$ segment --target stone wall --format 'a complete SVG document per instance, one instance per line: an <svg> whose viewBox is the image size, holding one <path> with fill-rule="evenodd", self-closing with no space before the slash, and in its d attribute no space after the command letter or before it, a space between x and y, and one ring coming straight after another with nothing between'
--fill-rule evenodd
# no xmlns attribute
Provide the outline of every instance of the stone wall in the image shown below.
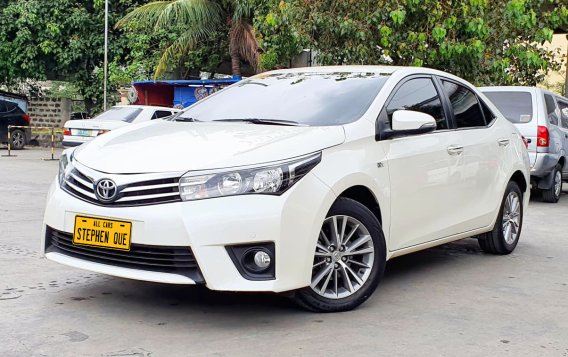
<svg viewBox="0 0 568 357"><path fill-rule="evenodd" d="M72 101L66 98L32 97L28 104L28 113L31 118L31 125L38 127L54 127L58 129L63 127L64 123L70 118ZM50 146L50 134L37 133L36 130L32 130L32 143L41 145L42 146ZM56 146L61 147L62 134L58 133L55 137Z"/></svg>
<svg viewBox="0 0 568 357"><path fill-rule="evenodd" d="M64 98L35 97L30 99L28 106L28 113L32 120L32 125L37 126L62 128L64 123L70 118L72 100Z"/></svg>

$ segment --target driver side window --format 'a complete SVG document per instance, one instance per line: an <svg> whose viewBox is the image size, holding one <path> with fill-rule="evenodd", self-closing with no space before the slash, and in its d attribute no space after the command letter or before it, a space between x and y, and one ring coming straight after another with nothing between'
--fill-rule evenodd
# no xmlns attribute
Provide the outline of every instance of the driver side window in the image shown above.
<svg viewBox="0 0 568 357"><path fill-rule="evenodd" d="M441 101L435 86L430 78L417 78L409 80L399 87L387 106L388 121L390 125L392 114L397 110L410 110L425 113L431 115L436 121L437 126L435 130L441 130L448 129L448 123L444 114Z"/></svg>

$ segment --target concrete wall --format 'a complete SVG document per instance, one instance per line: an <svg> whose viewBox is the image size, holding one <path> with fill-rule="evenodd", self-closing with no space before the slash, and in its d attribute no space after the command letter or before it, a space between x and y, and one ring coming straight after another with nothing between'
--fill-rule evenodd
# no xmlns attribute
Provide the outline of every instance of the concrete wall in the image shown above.
<svg viewBox="0 0 568 357"><path fill-rule="evenodd" d="M567 68L567 64L568 38L567 39L568 34L554 34L553 38L551 43L546 43L545 48L552 50L560 49L560 56L564 62L561 70L557 72L550 72L545 79L540 85L554 91L559 92L562 87L562 85L565 81Z"/></svg>

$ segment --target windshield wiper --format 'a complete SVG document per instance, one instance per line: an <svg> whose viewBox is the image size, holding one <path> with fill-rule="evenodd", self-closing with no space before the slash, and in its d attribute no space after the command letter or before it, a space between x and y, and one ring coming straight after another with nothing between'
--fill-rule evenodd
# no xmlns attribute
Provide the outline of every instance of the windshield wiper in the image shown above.
<svg viewBox="0 0 568 357"><path fill-rule="evenodd" d="M250 118L243 118L241 119L219 119L213 121L220 122L218 121L225 122L245 122L254 124L267 125L272 125L295 126L306 126L294 121L288 120L272 119Z"/></svg>

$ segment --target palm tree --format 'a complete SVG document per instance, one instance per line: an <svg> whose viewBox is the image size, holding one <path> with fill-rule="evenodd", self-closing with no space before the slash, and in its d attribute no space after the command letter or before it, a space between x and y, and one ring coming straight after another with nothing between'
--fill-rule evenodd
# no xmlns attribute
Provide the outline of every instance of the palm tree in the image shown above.
<svg viewBox="0 0 568 357"><path fill-rule="evenodd" d="M259 47L251 21L253 14L253 7L250 0L171 0L169 1L155 1L139 7L127 14L116 24L117 28L123 27L132 22L149 25L156 31L173 29L174 27L183 28L184 32L164 51L156 68L155 73L155 79L164 73L170 60L177 55L189 52L206 41L217 31L226 31L229 41L229 53L231 60L232 75L241 75L241 59L247 62L256 70L258 65L259 55L258 51Z"/></svg>

